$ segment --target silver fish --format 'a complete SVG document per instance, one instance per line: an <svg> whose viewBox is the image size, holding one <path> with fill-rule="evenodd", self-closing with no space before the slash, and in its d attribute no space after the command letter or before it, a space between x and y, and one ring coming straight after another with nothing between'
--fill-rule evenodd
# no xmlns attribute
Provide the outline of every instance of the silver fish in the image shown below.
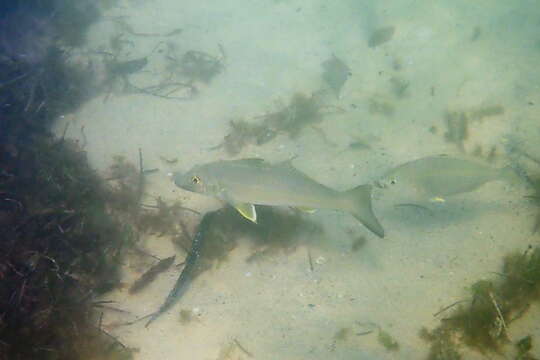
<svg viewBox="0 0 540 360"><path fill-rule="evenodd" d="M365 226L379 237L384 237L384 231L373 212L371 202L371 185L362 185L345 192L339 192L316 182L295 168L289 161L273 165L261 159L240 159L242 160L219 161L196 166L186 173L176 173L173 178L176 185L182 189L215 197L233 206L245 217L254 222L258 221L254 205L289 206L296 207L304 210L317 209L331 209L349 212Z"/></svg>
<svg viewBox="0 0 540 360"><path fill-rule="evenodd" d="M494 168L478 162L441 155L422 158L401 165L389 171L386 175L375 183L379 188L391 189L397 194L422 201L426 200L438 202L444 202L446 197L475 190L486 183L495 180L506 180L513 184L519 179L512 167Z"/></svg>

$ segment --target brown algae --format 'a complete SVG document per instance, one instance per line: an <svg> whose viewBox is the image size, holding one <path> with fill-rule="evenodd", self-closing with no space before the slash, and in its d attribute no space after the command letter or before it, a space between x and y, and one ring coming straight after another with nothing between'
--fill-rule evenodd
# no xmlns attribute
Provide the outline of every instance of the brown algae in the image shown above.
<svg viewBox="0 0 540 360"><path fill-rule="evenodd" d="M394 115L395 111L394 105L388 100L381 96L372 96L368 101L368 109L371 114L380 114L386 117L390 117Z"/></svg>
<svg viewBox="0 0 540 360"><path fill-rule="evenodd" d="M260 146L265 144L272 140L278 135L283 134L287 135L291 138L297 138L306 127L315 125L323 119L322 107L315 96L307 96L301 93L296 93L291 98L289 104L276 111L265 114L259 117L262 121L257 122L240 119L231 120L229 133L224 138L222 143L212 149L224 148L229 155L237 155L245 146L252 145Z"/></svg>
<svg viewBox="0 0 540 360"><path fill-rule="evenodd" d="M350 69L344 62L344 61L334 55L322 64L324 70L322 77L324 81L330 88L336 97L339 98L340 96L341 90L347 80L351 75Z"/></svg>
<svg viewBox="0 0 540 360"><path fill-rule="evenodd" d="M498 273L499 277L492 280L481 280L474 283L469 290L470 298L465 301L461 301L448 307L437 313L445 316L438 327L432 331L422 330L420 336L431 344L429 359L460 359L460 349L464 346L487 355L491 353L503 355L509 349L504 346L512 341L508 332L513 323L525 315L533 302L537 302L540 298L540 247L529 247L523 252L513 252L504 257L502 271ZM528 347L527 343L522 343L523 354ZM525 355L517 358L526 359Z"/></svg>
<svg viewBox="0 0 540 360"><path fill-rule="evenodd" d="M179 319L180 323L184 325L187 324L192 321L194 316L193 311L185 309L181 309L179 313Z"/></svg>
<svg viewBox="0 0 540 360"><path fill-rule="evenodd" d="M379 328L377 339L377 340L386 350L394 352L399 350L399 343L387 332Z"/></svg>
<svg viewBox="0 0 540 360"><path fill-rule="evenodd" d="M450 111L445 114L445 121L447 129L444 135L447 142L455 144L461 151L465 151L464 142L468 137L469 135L468 125L469 121L465 113L453 111Z"/></svg>
<svg viewBox="0 0 540 360"><path fill-rule="evenodd" d="M395 27L393 26L385 26L387 27L382 27L377 29L373 31L368 40L368 47L370 48L374 48L379 46L389 41L393 38L395 31Z"/></svg>
<svg viewBox="0 0 540 360"><path fill-rule="evenodd" d="M345 342L351 336L353 332L351 328L344 328L346 327L339 329L335 334L333 338L335 342Z"/></svg>

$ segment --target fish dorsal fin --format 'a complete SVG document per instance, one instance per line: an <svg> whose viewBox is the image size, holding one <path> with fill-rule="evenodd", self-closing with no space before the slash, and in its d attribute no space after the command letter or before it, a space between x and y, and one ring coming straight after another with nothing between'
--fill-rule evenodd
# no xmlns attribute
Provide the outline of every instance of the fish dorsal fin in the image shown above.
<svg viewBox="0 0 540 360"><path fill-rule="evenodd" d="M238 203L233 205L238 212L244 217L249 220L255 223L257 223L257 214L254 205L249 203Z"/></svg>

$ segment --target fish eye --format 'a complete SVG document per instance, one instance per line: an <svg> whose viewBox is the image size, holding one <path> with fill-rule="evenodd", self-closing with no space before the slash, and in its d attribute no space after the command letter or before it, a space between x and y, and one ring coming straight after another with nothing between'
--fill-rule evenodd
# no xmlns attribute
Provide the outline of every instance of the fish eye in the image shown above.
<svg viewBox="0 0 540 360"><path fill-rule="evenodd" d="M193 176L192 179L192 183L197 184L201 183L201 179L197 176Z"/></svg>
<svg viewBox="0 0 540 360"><path fill-rule="evenodd" d="M390 184L395 185L397 182L395 179L391 179Z"/></svg>

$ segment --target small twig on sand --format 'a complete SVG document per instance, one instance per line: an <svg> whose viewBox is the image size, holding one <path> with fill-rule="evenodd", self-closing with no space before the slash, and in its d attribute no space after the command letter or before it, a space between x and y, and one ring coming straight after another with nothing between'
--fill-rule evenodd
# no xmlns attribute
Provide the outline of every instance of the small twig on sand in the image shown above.
<svg viewBox="0 0 540 360"><path fill-rule="evenodd" d="M96 328L103 334L110 338L113 342L113 346L116 345L120 345L124 350L128 350L128 348L114 336L107 331L101 327L101 319L100 317L100 322Z"/></svg>
<svg viewBox="0 0 540 360"><path fill-rule="evenodd" d="M144 183L144 174L143 159L142 152L141 148L138 149L139 155L139 175L137 193L137 208L136 212L138 213L140 209L140 205L143 193Z"/></svg>
<svg viewBox="0 0 540 360"><path fill-rule="evenodd" d="M98 322L98 329L101 330L102 328L102 321L104 313L102 312L101 311L100 316Z"/></svg>
<svg viewBox="0 0 540 360"><path fill-rule="evenodd" d="M64 142L66 134L70 124L69 120L65 125L63 131L61 138L59 142L62 143Z"/></svg>
<svg viewBox="0 0 540 360"><path fill-rule="evenodd" d="M501 329L499 332L498 336L500 336L500 333L503 328L504 330L504 331L508 339L509 339L509 335L505 320L499 307L494 297L492 292L489 292L489 295L492 302L496 310L498 319L500 323Z"/></svg>
<svg viewBox="0 0 540 360"><path fill-rule="evenodd" d="M311 252L309 248L308 247L307 252L308 260L310 271L313 272L314 270L313 262Z"/></svg>
<svg viewBox="0 0 540 360"><path fill-rule="evenodd" d="M449 309L461 303L468 301L469 300L459 300L445 307L434 314L432 315L435 317L439 315Z"/></svg>
<svg viewBox="0 0 540 360"><path fill-rule="evenodd" d="M247 349L243 347L237 339L235 339L233 340L236 345L240 350L242 352L246 355L251 358L253 358L253 354L247 350Z"/></svg>
<svg viewBox="0 0 540 360"><path fill-rule="evenodd" d="M85 127L83 124L80 129L81 136L82 140L81 147L83 150L86 146L88 141L86 135L84 131Z"/></svg>

